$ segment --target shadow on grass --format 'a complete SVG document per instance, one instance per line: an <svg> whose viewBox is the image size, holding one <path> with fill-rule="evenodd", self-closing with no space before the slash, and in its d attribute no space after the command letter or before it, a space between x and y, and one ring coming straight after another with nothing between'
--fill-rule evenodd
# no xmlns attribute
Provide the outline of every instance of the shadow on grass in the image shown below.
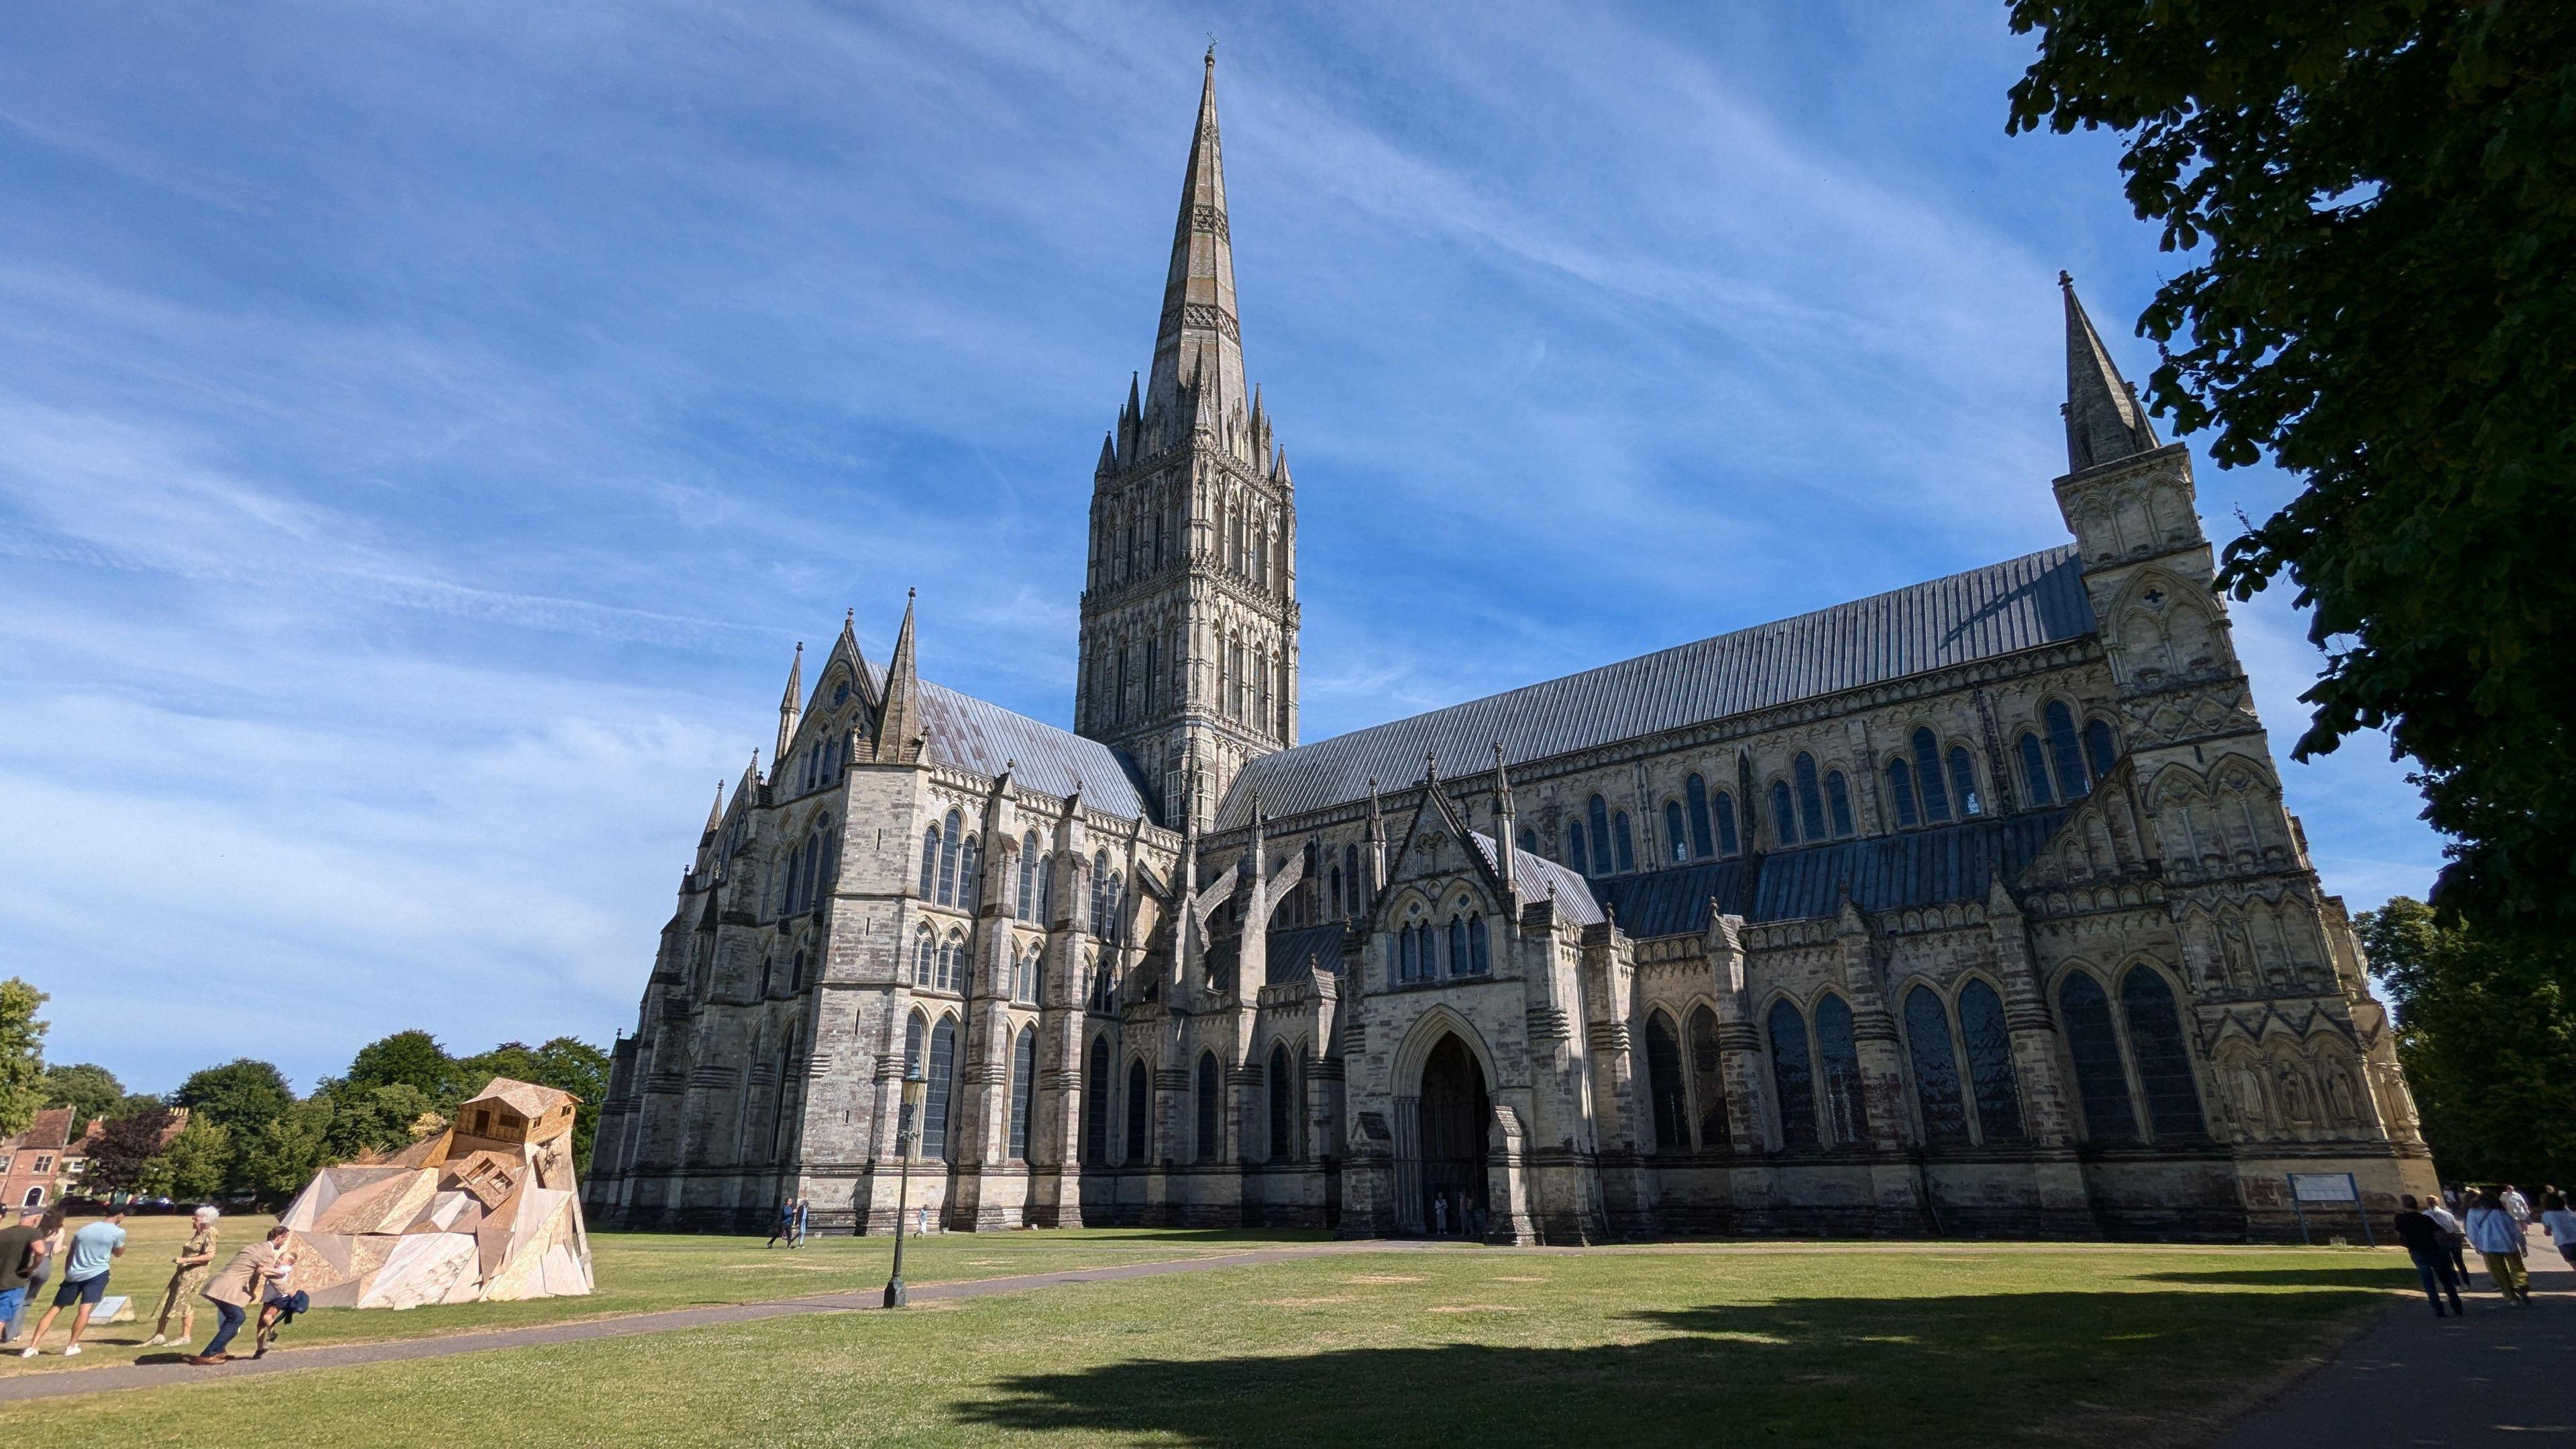
<svg viewBox="0 0 2576 1449"><path fill-rule="evenodd" d="M2135 1276L2141 1281L2233 1287L2337 1287L2415 1290L2418 1278L2410 1263L2395 1266L2371 1267L2224 1270L2142 1273Z"/></svg>
<svg viewBox="0 0 2576 1449"><path fill-rule="evenodd" d="M1268 1356L1120 1362L1085 1371L1004 1378L998 1397L956 1410L962 1424L990 1431L1053 1431L1208 1446L1378 1442L1691 1444L1781 1442L1985 1445L2029 1439L2130 1445L2205 1434L2255 1389L2301 1359L2326 1331L2390 1300L2381 1293L2330 1289L2304 1293L2188 1291L2005 1294L1935 1298L1822 1298L1629 1314L1606 1326L1661 1333L1636 1342L1562 1348L1465 1342ZM1429 1336L1511 1338L1547 1331L1531 1314L1467 1308L1431 1322Z"/></svg>

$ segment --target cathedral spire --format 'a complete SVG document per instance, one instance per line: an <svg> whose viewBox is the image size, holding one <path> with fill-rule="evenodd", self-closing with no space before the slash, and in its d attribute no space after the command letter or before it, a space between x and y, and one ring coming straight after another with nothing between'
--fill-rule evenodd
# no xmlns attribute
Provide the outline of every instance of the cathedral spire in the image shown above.
<svg viewBox="0 0 2576 1449"><path fill-rule="evenodd" d="M722 827L724 796L724 781L720 778L715 787L715 795L703 834L712 835Z"/></svg>
<svg viewBox="0 0 2576 1449"><path fill-rule="evenodd" d="M1246 397L1214 84L1214 47L1207 54L1196 128L1187 164L1147 396L1148 411L1159 408L1170 418L1186 391L1212 388L1219 398L1237 402Z"/></svg>
<svg viewBox="0 0 2576 1449"><path fill-rule="evenodd" d="M783 760L789 751L800 715L802 702L801 671L802 643L798 641L780 706L780 723L772 761Z"/></svg>
<svg viewBox="0 0 2576 1449"><path fill-rule="evenodd" d="M2068 393L2064 409L2071 472L2078 472L2156 449L2162 445L2136 393L2122 377L2074 291L2071 276L2062 270L2059 279L2063 295L2067 345Z"/></svg>
<svg viewBox="0 0 2576 1449"><path fill-rule="evenodd" d="M875 756L880 763L910 763L919 758L914 747L921 736L920 685L917 675L914 612L914 591L907 590L907 608L888 665L883 703L878 722Z"/></svg>

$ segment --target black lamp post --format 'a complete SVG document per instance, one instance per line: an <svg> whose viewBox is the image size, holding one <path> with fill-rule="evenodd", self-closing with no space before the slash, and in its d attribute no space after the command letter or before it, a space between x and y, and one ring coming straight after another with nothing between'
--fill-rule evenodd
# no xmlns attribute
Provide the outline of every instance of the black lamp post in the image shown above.
<svg viewBox="0 0 2576 1449"><path fill-rule="evenodd" d="M891 1275L884 1291L884 1308L906 1307L908 1300L903 1273L905 1219L907 1215L909 1170L913 1144L914 1125L923 1099L926 1083L916 1064L902 1081L899 1115L897 1149L899 1172L895 1240Z"/></svg>

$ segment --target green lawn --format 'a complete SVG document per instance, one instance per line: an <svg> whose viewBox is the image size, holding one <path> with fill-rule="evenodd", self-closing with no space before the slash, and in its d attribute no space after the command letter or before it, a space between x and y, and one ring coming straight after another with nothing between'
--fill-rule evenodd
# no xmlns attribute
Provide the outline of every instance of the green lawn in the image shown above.
<svg viewBox="0 0 2576 1449"><path fill-rule="evenodd" d="M1538 1252L1475 1249L1357 1254L1145 1280L1074 1285L887 1314L805 1317L631 1339L55 1401L0 1416L60 1442L387 1445L444 1442L679 1445L976 1444L1007 1433L1063 1444L1313 1445L1357 1442L1694 1444L1777 1443L2146 1445L2194 1440L2335 1344L2413 1280L2393 1252L2314 1250L1784 1245Z"/></svg>
<svg viewBox="0 0 2576 1449"><path fill-rule="evenodd" d="M593 1233L595 1293L586 1297L384 1310L323 1309L308 1313L282 1332L282 1347L415 1338L485 1328L518 1326L687 1306L749 1302L881 1287L890 1271L890 1238L814 1238L802 1249L764 1248L761 1239L706 1235ZM1254 1242L1315 1241L1322 1236L1115 1229L1070 1232L934 1235L907 1240L906 1280L915 1283L965 1280L1094 1265L1186 1258L1225 1252ZM137 1321L93 1327L77 1358L62 1358L71 1310L57 1321L38 1360L0 1357L0 1378L28 1372L82 1371L170 1352L146 1346L176 1251L187 1235L187 1220L176 1217L129 1217L129 1246L112 1271L110 1291L135 1297ZM259 1240L275 1219L264 1215L224 1219L216 1261L218 1268L242 1245ZM216 1323L210 1306L200 1303L193 1348L203 1346ZM22 1340L38 1315L31 1311L22 1321Z"/></svg>

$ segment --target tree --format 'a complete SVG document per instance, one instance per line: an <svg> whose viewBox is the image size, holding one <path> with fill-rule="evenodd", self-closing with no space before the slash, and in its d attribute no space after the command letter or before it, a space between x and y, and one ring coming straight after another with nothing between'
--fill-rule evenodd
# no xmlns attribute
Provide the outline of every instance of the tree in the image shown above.
<svg viewBox="0 0 2576 1449"><path fill-rule="evenodd" d="M2576 956L2516 940L2488 941L2466 926L2443 924L2428 905L2398 896L2356 920L2372 968L2397 1008L2399 1054L2416 1096L2423 1127L2443 1176L2456 1180L2537 1182L2562 1179L2566 1162L2576 1159Z"/></svg>
<svg viewBox="0 0 2576 1449"><path fill-rule="evenodd" d="M142 1192L156 1185L156 1178L167 1178L159 1162L173 1114L170 1109L154 1101L147 1109L108 1119L88 1152L83 1187L92 1192Z"/></svg>
<svg viewBox="0 0 2576 1449"><path fill-rule="evenodd" d="M459 1066L427 1031L407 1030L389 1035L362 1048L353 1060L345 1080L352 1084L369 1087L397 1084L411 1085L433 1101L442 1101L458 1089Z"/></svg>
<svg viewBox="0 0 2576 1449"><path fill-rule="evenodd" d="M12 977L0 982L0 1137L24 1131L44 1104L42 1043L49 1025L35 1016L48 997L23 979Z"/></svg>
<svg viewBox="0 0 2576 1449"><path fill-rule="evenodd" d="M167 1180L163 1190L181 1201L207 1201L223 1193L232 1170L234 1154L231 1132L211 1117L192 1115L163 1152Z"/></svg>
<svg viewBox="0 0 2576 1449"><path fill-rule="evenodd" d="M333 1161L351 1160L405 1147L415 1140L415 1125L433 1111L432 1099L420 1089L408 1083L399 1082L380 1085L337 1083L316 1094L316 1100L328 1104L329 1118L324 1140Z"/></svg>
<svg viewBox="0 0 2576 1449"><path fill-rule="evenodd" d="M119 1116L128 1098L122 1083L106 1068L91 1062L49 1066L44 1073L45 1107L72 1107L76 1125Z"/></svg>
<svg viewBox="0 0 2576 1449"><path fill-rule="evenodd" d="M285 1078L274 1065L244 1057L224 1065L201 1070L188 1077L173 1096L173 1103L216 1121L235 1133L254 1132L260 1124L283 1113L296 1100Z"/></svg>
<svg viewBox="0 0 2576 1449"><path fill-rule="evenodd" d="M2012 0L2013 30L2041 33L2039 58L2012 90L2010 130L2110 127L2125 134L2126 193L2139 216L2164 223L2164 247L2196 256L2157 293L2140 326L2166 350L2149 391L2182 434L2213 427L2220 466L2245 466L2267 451L2305 485L2288 505L2227 547L2219 581L2241 600L2287 574L2327 658L2294 759L2329 753L2354 732L2382 728L2417 765L2429 823L2455 838L2435 900L2487 932L2566 937L2576 911L2576 669L2567 669L2576 606L2576 325L2576 6L2496 0Z"/></svg>
<svg viewBox="0 0 2576 1449"><path fill-rule="evenodd" d="M289 1103L284 1109L248 1130L227 1183L229 1189L246 1192L268 1205L281 1206L302 1189L331 1157L329 1134L334 1112L327 1096Z"/></svg>

